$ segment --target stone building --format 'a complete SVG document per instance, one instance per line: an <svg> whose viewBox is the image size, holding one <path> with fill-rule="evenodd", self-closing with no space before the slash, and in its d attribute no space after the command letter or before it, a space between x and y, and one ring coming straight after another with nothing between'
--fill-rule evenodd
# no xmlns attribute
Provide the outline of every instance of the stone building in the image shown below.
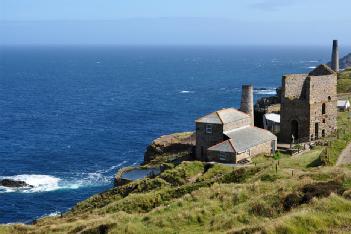
<svg viewBox="0 0 351 234"><path fill-rule="evenodd" d="M326 65L320 65L308 74L293 74L283 76L282 81L281 112L281 122L280 141L290 143L293 141L308 141L331 135L335 133L337 128L336 122L337 114L337 93L336 89L337 81L337 76L335 72Z"/></svg>
<svg viewBox="0 0 351 234"><path fill-rule="evenodd" d="M261 153L271 154L272 150L276 150L277 137L270 132L253 126L253 111L252 86L243 86L242 104L241 109L246 111L247 113L232 108L224 109L214 112L196 120L196 156L197 160L206 161L217 161L231 163L237 163Z"/></svg>

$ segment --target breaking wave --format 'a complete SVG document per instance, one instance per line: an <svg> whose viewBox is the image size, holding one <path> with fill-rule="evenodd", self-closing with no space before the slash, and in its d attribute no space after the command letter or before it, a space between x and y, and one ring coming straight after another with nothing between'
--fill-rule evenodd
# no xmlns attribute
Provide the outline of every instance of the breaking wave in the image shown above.
<svg viewBox="0 0 351 234"><path fill-rule="evenodd" d="M183 94L194 93L194 91L184 90L180 91L179 93Z"/></svg>
<svg viewBox="0 0 351 234"><path fill-rule="evenodd" d="M80 173L74 173L67 176L58 177L50 175L43 175L27 174L11 176L0 176L0 179L9 179L19 181L23 181L32 186L33 187L26 187L16 188L6 187L0 186L0 193L10 193L12 192L29 193L48 192L57 190L76 189L84 187L91 187L96 186L107 185L111 183L112 179L111 172L120 167L127 162L125 160L121 163L104 170L99 170L95 172L87 173L84 172Z"/></svg>
<svg viewBox="0 0 351 234"><path fill-rule="evenodd" d="M315 66L310 66L307 68L311 69L315 69L317 67Z"/></svg>
<svg viewBox="0 0 351 234"><path fill-rule="evenodd" d="M274 95L278 94L276 92L276 88L256 88L258 89L254 89L254 94L259 95Z"/></svg>

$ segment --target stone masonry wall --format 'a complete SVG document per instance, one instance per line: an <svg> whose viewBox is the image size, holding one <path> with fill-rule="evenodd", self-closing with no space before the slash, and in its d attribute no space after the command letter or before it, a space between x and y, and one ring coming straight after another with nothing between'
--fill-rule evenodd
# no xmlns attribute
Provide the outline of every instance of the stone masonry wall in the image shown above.
<svg viewBox="0 0 351 234"><path fill-rule="evenodd" d="M267 155L271 154L272 146L271 140L262 144L254 146L255 147L250 148L249 152L243 152L239 154L229 152L225 152L221 153L226 157L226 160L220 160L220 153L221 152L217 151L208 150L208 159L209 161L213 161L231 163L236 163L241 160L256 156L256 155L261 154L267 154Z"/></svg>
<svg viewBox="0 0 351 234"><path fill-rule="evenodd" d="M251 148L250 151L250 156L253 157L259 154L266 154L270 155L271 153L272 147L272 143L273 142L269 141L268 142L261 144Z"/></svg>
<svg viewBox="0 0 351 234"><path fill-rule="evenodd" d="M317 133L319 138L323 136L322 131L324 132L324 137L335 133L336 129L337 108L336 105L337 99L336 84L337 80L336 75L310 76L306 75L289 75L283 77L283 84L281 110L281 124L280 141L288 143L292 142L292 121L296 120L298 124L298 138L306 141L310 139L315 139L316 135L316 122L318 125L318 129ZM322 113L322 105L325 104L325 114Z"/></svg>
<svg viewBox="0 0 351 234"><path fill-rule="evenodd" d="M309 93L310 115L310 135L311 139L316 139L316 131L315 127L318 122L318 134L317 132L319 138L323 136L323 129L325 137L336 133L337 120L337 97L336 84L337 80L336 75L330 75L326 76L315 76L309 77ZM322 113L322 109L323 103L325 106L325 114Z"/></svg>
<svg viewBox="0 0 351 234"><path fill-rule="evenodd" d="M199 160L204 161L208 161L207 154L207 149L212 146L217 144L223 141L223 125L221 124L214 124L198 123L197 121L196 126L196 159ZM211 134L207 133L206 132L206 125L211 125L212 127L212 132Z"/></svg>
<svg viewBox="0 0 351 234"><path fill-rule="evenodd" d="M306 88L305 86L306 74L289 74L291 75L287 75L283 76L282 87L282 97L292 100L293 99L299 99L303 98L305 89Z"/></svg>
<svg viewBox="0 0 351 234"><path fill-rule="evenodd" d="M231 152L223 152L222 154L225 158L225 160L220 160L220 153L221 152L217 151L208 150L208 161L213 161L225 163L235 163L235 153Z"/></svg>

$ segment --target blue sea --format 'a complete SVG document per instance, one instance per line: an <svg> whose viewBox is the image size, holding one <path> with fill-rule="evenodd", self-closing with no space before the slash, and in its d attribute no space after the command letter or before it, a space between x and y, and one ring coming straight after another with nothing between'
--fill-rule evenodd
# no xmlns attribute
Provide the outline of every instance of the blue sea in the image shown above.
<svg viewBox="0 0 351 234"><path fill-rule="evenodd" d="M308 72L320 63L326 63L330 57L330 47L188 47L184 46L162 47L78 46L1 46L0 51L0 178L9 178L23 180L35 187L30 189L18 190L0 187L0 223L28 222L46 215L55 215L68 210L78 202L94 194L113 187L113 175L120 167L139 164L143 161L143 154L147 146L154 138L169 133L194 130L194 119L223 107L239 107L242 84L253 84L255 88L255 98L274 94L281 81L283 73Z"/></svg>

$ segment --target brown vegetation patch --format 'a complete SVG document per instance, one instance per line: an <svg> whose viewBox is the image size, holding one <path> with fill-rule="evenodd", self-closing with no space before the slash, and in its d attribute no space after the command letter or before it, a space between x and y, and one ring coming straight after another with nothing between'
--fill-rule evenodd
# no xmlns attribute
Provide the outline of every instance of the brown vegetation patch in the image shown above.
<svg viewBox="0 0 351 234"><path fill-rule="evenodd" d="M320 182L312 184L307 184L301 188L299 192L292 193L286 196L283 200L283 206L285 211L289 211L289 210L302 204L304 204L308 203L314 198L328 197L331 193L339 194L339 195L343 194L344 190L344 189L341 183L336 181L330 181L326 182Z"/></svg>

